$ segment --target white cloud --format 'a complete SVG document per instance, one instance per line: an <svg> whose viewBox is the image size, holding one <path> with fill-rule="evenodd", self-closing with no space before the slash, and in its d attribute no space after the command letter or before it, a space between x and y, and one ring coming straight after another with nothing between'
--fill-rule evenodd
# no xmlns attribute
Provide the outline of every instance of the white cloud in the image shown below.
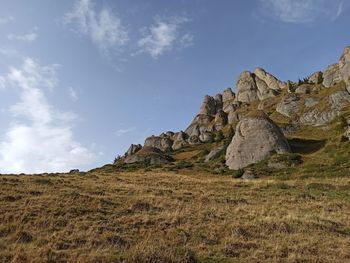
<svg viewBox="0 0 350 263"><path fill-rule="evenodd" d="M88 163L94 160L95 154L91 152L74 139L71 123L74 118L74 114L67 112L59 112L50 105L45 94L45 89L51 89L56 85L57 81L55 74L55 65L46 67L40 66L34 59L25 59L22 68L11 68L8 74L1 77L8 87L14 88L19 94L19 101L10 107L10 112L14 119L0 142L0 173L17 173L24 172L28 173L49 172L66 171Z"/></svg>
<svg viewBox="0 0 350 263"><path fill-rule="evenodd" d="M76 0L73 10L65 14L63 18L63 24L70 26L72 30L81 34L89 37L94 44L103 51L108 51L109 49L113 49L117 50L125 45L129 40L129 38L127 30L122 23L122 20L105 7L98 12L91 0Z"/></svg>
<svg viewBox="0 0 350 263"><path fill-rule="evenodd" d="M15 57L19 56L18 51L16 49L7 47L0 47L0 55L7 57Z"/></svg>
<svg viewBox="0 0 350 263"><path fill-rule="evenodd" d="M302 24L303 23L311 23L319 19L333 20L337 18L341 15L343 7L342 0L278 0L259 0L261 5L261 10L263 15L275 18L283 22L288 23Z"/></svg>
<svg viewBox="0 0 350 263"><path fill-rule="evenodd" d="M114 133L115 136L119 137L123 135L131 132L135 130L135 127L131 127L129 128L123 129L119 129L116 131Z"/></svg>
<svg viewBox="0 0 350 263"><path fill-rule="evenodd" d="M78 95L76 91L71 87L69 87L68 90L69 95L72 101L77 101L78 99Z"/></svg>
<svg viewBox="0 0 350 263"><path fill-rule="evenodd" d="M0 25L4 25L10 23L14 21L14 17L10 16L6 16L8 17L0 17Z"/></svg>
<svg viewBox="0 0 350 263"><path fill-rule="evenodd" d="M193 37L190 33L185 34L181 34L181 27L186 23L190 21L187 17L174 17L173 18L167 19L156 18L156 23L147 29L144 30L144 36L138 42L139 52L143 53L147 53L151 55L155 59L162 55L165 52L171 50L175 47L182 48L187 47L193 44Z"/></svg>
<svg viewBox="0 0 350 263"><path fill-rule="evenodd" d="M10 34L7 36L9 40L15 40L25 42L33 42L37 39L38 35L37 32L37 28L35 27L34 29L27 33L22 35L12 34Z"/></svg>

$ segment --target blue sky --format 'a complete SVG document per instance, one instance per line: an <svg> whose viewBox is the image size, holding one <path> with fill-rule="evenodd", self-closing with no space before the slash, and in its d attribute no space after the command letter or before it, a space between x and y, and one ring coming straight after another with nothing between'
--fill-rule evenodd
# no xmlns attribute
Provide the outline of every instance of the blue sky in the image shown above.
<svg viewBox="0 0 350 263"><path fill-rule="evenodd" d="M349 26L350 22L349 3L344 0L255 0L234 1L226 0L184 0L180 1L160 0L74 0L0 0L0 173L68 171L73 168L88 169L112 162L116 154L123 154L131 143L142 143L147 136L169 130L177 131L186 128L197 112L204 95L219 93L227 87L235 88L235 82L240 72L261 66L282 80L302 78L315 71L325 69L328 65L337 61L344 47L350 45Z"/></svg>

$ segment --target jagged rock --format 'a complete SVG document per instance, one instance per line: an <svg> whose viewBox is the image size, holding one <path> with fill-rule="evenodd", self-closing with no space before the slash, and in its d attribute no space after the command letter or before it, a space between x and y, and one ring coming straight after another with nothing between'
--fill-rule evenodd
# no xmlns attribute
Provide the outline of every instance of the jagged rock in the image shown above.
<svg viewBox="0 0 350 263"><path fill-rule="evenodd" d="M342 81L342 76L341 76L338 63L328 66L328 67L323 74L323 85L328 88L329 87L330 87L341 81Z"/></svg>
<svg viewBox="0 0 350 263"><path fill-rule="evenodd" d="M188 142L191 146L192 145L200 144L201 142L199 138L199 136L195 135L191 135L188 140Z"/></svg>
<svg viewBox="0 0 350 263"><path fill-rule="evenodd" d="M224 149L224 146L219 146L214 148L208 153L210 154L207 154L205 158L205 162L208 162L217 158L221 155Z"/></svg>
<svg viewBox="0 0 350 263"><path fill-rule="evenodd" d="M220 112L219 110L215 116L214 122L215 124L214 123L215 127L215 130L222 130L223 128L227 123L227 115L224 111L220 110Z"/></svg>
<svg viewBox="0 0 350 263"><path fill-rule="evenodd" d="M206 95L204 98L203 102L200 108L199 114L202 115L215 115L216 113L216 105L215 100L212 96Z"/></svg>
<svg viewBox="0 0 350 263"><path fill-rule="evenodd" d="M258 177L254 172L254 171L250 169L246 169L243 174L241 178L241 179L250 180L258 178Z"/></svg>
<svg viewBox="0 0 350 263"><path fill-rule="evenodd" d="M124 161L126 164L137 163L142 163L150 165L165 164L169 163L173 161L171 157L163 153L160 149L152 147L144 146L143 148L133 155L129 156L126 157Z"/></svg>
<svg viewBox="0 0 350 263"><path fill-rule="evenodd" d="M323 81L323 73L320 71L318 71L312 74L308 77L309 82L313 84L321 84Z"/></svg>
<svg viewBox="0 0 350 263"><path fill-rule="evenodd" d="M231 125L236 123L241 119L239 113L238 113L235 111L230 111L228 115L228 124L230 124Z"/></svg>
<svg viewBox="0 0 350 263"><path fill-rule="evenodd" d="M349 140L350 140L350 126L348 126L348 127L343 135L343 136Z"/></svg>
<svg viewBox="0 0 350 263"><path fill-rule="evenodd" d="M210 132L204 132L200 134L199 137L199 138L202 143L208 143L212 142L214 138L213 139L213 134Z"/></svg>
<svg viewBox="0 0 350 263"><path fill-rule="evenodd" d="M78 169L73 169L68 172L71 174L75 174L80 173L80 170Z"/></svg>
<svg viewBox="0 0 350 263"><path fill-rule="evenodd" d="M313 98L306 98L304 102L305 106L305 107L309 108L314 106L318 104L319 102L317 99Z"/></svg>
<svg viewBox="0 0 350 263"><path fill-rule="evenodd" d="M215 101L216 113L221 110L222 110L223 106L223 99L222 94L216 94L214 98Z"/></svg>
<svg viewBox="0 0 350 263"><path fill-rule="evenodd" d="M291 151L288 143L278 126L273 123L267 116L266 114L261 111L256 111L248 115L242 120L238 124L236 128L236 132L226 152L226 165L231 169L237 170L245 167L252 163L256 163L275 153L286 153Z"/></svg>
<svg viewBox="0 0 350 263"><path fill-rule="evenodd" d="M260 79L265 82L268 87L268 88L273 90L278 91L287 87L287 85L286 83L279 80L271 74L266 72L264 69L260 68L256 68L254 72L255 75Z"/></svg>
<svg viewBox="0 0 350 263"><path fill-rule="evenodd" d="M172 149L172 146L173 142L170 138L161 136L152 136L145 139L144 145L145 147L149 147L156 148L162 151L168 151Z"/></svg>
<svg viewBox="0 0 350 263"><path fill-rule="evenodd" d="M308 125L319 126L327 124L333 120L338 114L338 112L336 111L321 111L317 109L311 109L311 110L304 113L300 118L300 123Z"/></svg>
<svg viewBox="0 0 350 263"><path fill-rule="evenodd" d="M174 141L172 147L173 150L177 150L182 148L188 145L187 139L188 137L188 135L182 131L179 132L174 134Z"/></svg>
<svg viewBox="0 0 350 263"><path fill-rule="evenodd" d="M342 78L344 81L347 87L348 92L350 92L350 46L349 46L345 48L343 53L339 61L339 68Z"/></svg>
<svg viewBox="0 0 350 263"><path fill-rule="evenodd" d="M299 111L300 103L300 96L296 94L292 93L287 95L277 104L276 111L285 116L289 117L289 118Z"/></svg>
<svg viewBox="0 0 350 263"><path fill-rule="evenodd" d="M140 150L141 148L142 150L142 145L140 144L134 145L136 144L131 144L131 145L125 154L125 156L130 156L134 154Z"/></svg>
<svg viewBox="0 0 350 263"><path fill-rule="evenodd" d="M337 110L339 111L343 109L344 107L349 106L350 100L350 94L346 91L338 91L330 95L328 100L332 110Z"/></svg>
<svg viewBox="0 0 350 263"><path fill-rule="evenodd" d="M295 91L296 94L309 94L311 91L311 86L307 84L303 84L299 86L298 86Z"/></svg>
<svg viewBox="0 0 350 263"><path fill-rule="evenodd" d="M253 101L259 100L258 96L257 87L252 74L248 71L245 71L239 75L236 86L237 88L237 101L249 103Z"/></svg>
<svg viewBox="0 0 350 263"><path fill-rule="evenodd" d="M223 91L222 98L223 105L222 110L227 113L229 112L231 108L230 107L233 103L235 99L235 92L234 94L231 88L227 88L227 89Z"/></svg>

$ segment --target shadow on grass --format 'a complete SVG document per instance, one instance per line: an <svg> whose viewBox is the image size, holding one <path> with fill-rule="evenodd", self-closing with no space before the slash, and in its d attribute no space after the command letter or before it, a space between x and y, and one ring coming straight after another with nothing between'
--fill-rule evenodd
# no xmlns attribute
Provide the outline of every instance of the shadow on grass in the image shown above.
<svg viewBox="0 0 350 263"><path fill-rule="evenodd" d="M290 146L292 150L292 152L296 153L305 154L310 154L316 152L320 150L325 146L326 142L326 140L311 140L295 138L293 139L288 140Z"/></svg>

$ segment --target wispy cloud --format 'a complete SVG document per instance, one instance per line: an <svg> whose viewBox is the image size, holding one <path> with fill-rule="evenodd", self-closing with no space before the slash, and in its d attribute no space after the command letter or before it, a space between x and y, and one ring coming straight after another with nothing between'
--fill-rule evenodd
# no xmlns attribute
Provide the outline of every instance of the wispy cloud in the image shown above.
<svg viewBox="0 0 350 263"><path fill-rule="evenodd" d="M49 66L41 66L35 60L27 58L24 62L21 68L11 68L7 75L0 77L6 88L10 87L16 90L19 95L19 101L9 108L13 120L3 138L0 142L0 172L5 173L13 173L26 172L30 173L39 172L50 172L65 171L88 163L94 160L95 154L82 145L73 138L72 122L75 118L75 115L69 112L61 112L54 108L49 102L45 94L45 89L53 89L57 83L55 65Z"/></svg>
<svg viewBox="0 0 350 263"><path fill-rule="evenodd" d="M37 39L38 35L37 32L37 28L35 27L34 29L29 32L25 34L10 34L6 37L11 40L15 40L25 42L33 42Z"/></svg>
<svg viewBox="0 0 350 263"><path fill-rule="evenodd" d="M341 15L343 8L343 0L331 0L333 1L325 0L259 0L260 4L260 10L262 15L275 19L279 20L286 23L293 23L297 24L310 23L320 19L333 20L337 18Z"/></svg>
<svg viewBox="0 0 350 263"><path fill-rule="evenodd" d="M70 97L72 101L77 101L79 98L77 93L76 90L71 87L69 87L68 90L69 97Z"/></svg>
<svg viewBox="0 0 350 263"><path fill-rule="evenodd" d="M138 41L139 53L147 53L156 59L167 51L171 50L175 47L180 48L184 48L193 45L193 35L187 33L183 33L182 26L187 23L191 20L186 17L182 17L178 16L173 18L163 19L157 16L155 24L147 28L143 29L143 37Z"/></svg>
<svg viewBox="0 0 350 263"><path fill-rule="evenodd" d="M10 23L14 21L14 17L10 16L5 16L7 17L0 17L0 25L4 25Z"/></svg>
<svg viewBox="0 0 350 263"><path fill-rule="evenodd" d="M131 127L129 128L123 129L119 129L116 131L114 133L115 136L119 137L125 134L129 133L133 131L135 131L136 128L135 127Z"/></svg>
<svg viewBox="0 0 350 263"><path fill-rule="evenodd" d="M126 28L119 17L106 7L103 7L99 12L96 8L93 2L89 0L77 0L74 5L73 9L65 14L63 18L63 24L69 27L74 31L82 35L89 37L94 44L101 50L105 52L111 49L117 50L126 45L129 40L128 32Z"/></svg>

